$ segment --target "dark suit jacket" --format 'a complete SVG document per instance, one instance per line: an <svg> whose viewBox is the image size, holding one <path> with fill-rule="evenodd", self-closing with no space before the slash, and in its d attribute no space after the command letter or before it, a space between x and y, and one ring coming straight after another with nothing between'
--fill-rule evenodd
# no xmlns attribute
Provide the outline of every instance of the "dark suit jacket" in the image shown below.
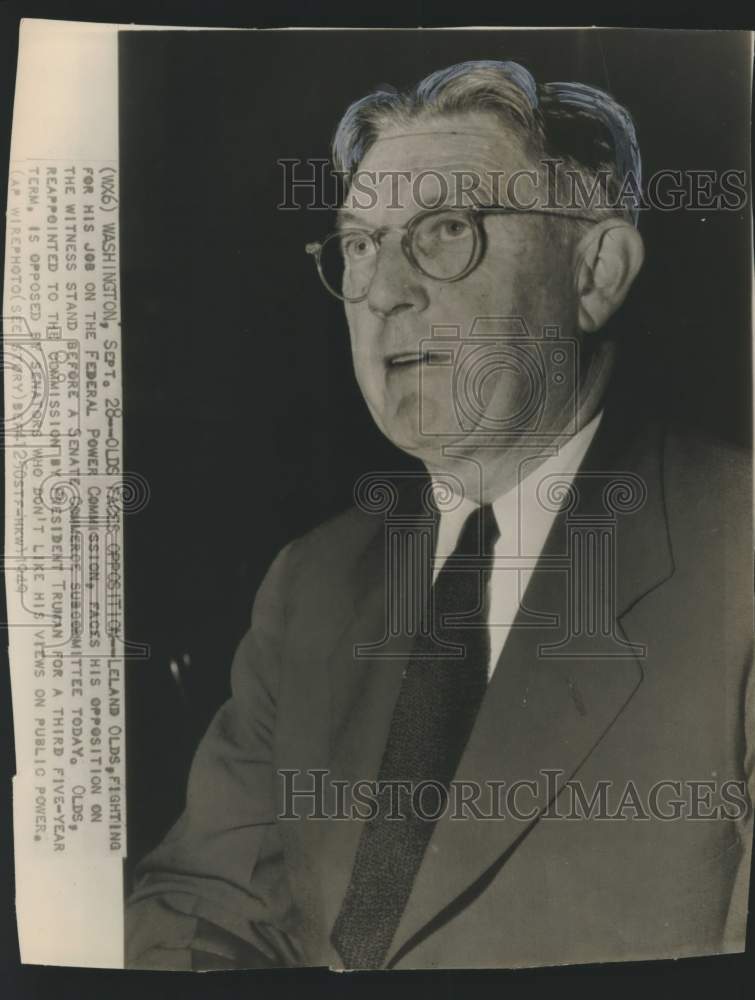
<svg viewBox="0 0 755 1000"><path fill-rule="evenodd" d="M581 781L587 793L608 780L614 805L630 781L644 804L657 781L713 781L697 813L721 804L720 783L747 778L745 692L752 637L752 550L750 466L740 453L711 441L689 438L653 421L629 436L625 414L606 415L579 473L577 505L557 516L490 684L457 774L457 780L533 780L546 768ZM201 743L191 771L185 812L163 843L142 862L129 908L129 962L135 966L186 968L196 965L342 965L328 939L345 892L362 823L358 821L278 818L283 811L281 769L302 771L296 787L310 787L313 768L345 781L376 778L411 639L402 633L389 639L390 658L354 658L354 645L379 640L385 631L385 517L353 508L286 547L273 564L256 598L252 627L241 642L232 667L233 696L218 714ZM742 949L749 855L748 826L741 820L631 818L619 819L442 819L438 822L389 954L388 967L486 967L658 958ZM570 565L574 566L573 527L606 513L606 472L630 485L610 494L608 528L617 538L605 562L610 626L556 647L568 633ZM548 795L539 791L523 804L546 808Z"/></svg>

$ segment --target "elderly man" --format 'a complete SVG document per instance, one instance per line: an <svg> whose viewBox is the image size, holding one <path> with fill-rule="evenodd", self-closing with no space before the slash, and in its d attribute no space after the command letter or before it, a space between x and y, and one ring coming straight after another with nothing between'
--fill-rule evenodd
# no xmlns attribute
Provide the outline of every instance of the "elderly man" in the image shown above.
<svg viewBox="0 0 755 1000"><path fill-rule="evenodd" d="M196 968L329 964L341 968L486 967L666 957L741 949L749 862L745 692L751 636L750 480L746 460L716 442L692 439L646 415L643 400L615 394L616 342L605 330L643 263L643 243L624 193L639 181L640 161L631 117L606 94L575 84L538 84L515 62L472 62L434 73L406 95L382 90L351 105L334 136L334 161L349 185L334 234L308 246L326 289L344 302L358 383L378 427L396 446L422 461L424 473L367 476L355 486L355 507L286 547L268 572L232 668L233 695L209 727L192 766L185 813L161 845L141 865L129 909L129 962L141 967Z"/></svg>

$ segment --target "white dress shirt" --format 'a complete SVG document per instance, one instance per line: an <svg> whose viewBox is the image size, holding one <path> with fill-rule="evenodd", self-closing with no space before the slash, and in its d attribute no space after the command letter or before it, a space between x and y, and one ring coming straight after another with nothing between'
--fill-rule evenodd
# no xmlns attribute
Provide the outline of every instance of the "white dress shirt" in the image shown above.
<svg viewBox="0 0 755 1000"><path fill-rule="evenodd" d="M535 565L540 556L557 511L545 508L537 499L536 490L544 477L556 474L565 482L571 482L583 459L602 418L602 410L555 454L550 456L528 474L524 462L519 483L491 502L500 534L494 549L494 561L489 583L488 624L491 651L487 679L491 678L512 626ZM434 580L456 545L464 522L477 505L465 496L454 509L441 513L434 563Z"/></svg>

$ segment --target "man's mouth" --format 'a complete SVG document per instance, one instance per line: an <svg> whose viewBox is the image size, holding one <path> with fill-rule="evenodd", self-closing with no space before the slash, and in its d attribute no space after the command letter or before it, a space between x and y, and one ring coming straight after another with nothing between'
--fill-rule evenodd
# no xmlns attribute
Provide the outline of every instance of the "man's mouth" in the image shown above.
<svg viewBox="0 0 755 1000"><path fill-rule="evenodd" d="M387 357L385 362L388 370L398 370L422 364L430 364L439 362L443 356L442 352L424 351L413 350L394 354Z"/></svg>

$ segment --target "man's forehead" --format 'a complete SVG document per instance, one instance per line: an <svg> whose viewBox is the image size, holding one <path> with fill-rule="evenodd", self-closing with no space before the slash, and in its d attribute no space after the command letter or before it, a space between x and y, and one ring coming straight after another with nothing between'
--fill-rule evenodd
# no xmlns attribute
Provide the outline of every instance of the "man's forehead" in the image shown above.
<svg viewBox="0 0 755 1000"><path fill-rule="evenodd" d="M395 126L381 130L362 163L368 159L378 161L400 157L413 160L419 158L441 156L447 151L452 153L469 149L471 155L493 151L499 154L509 147L520 149L521 141L512 130L507 128L490 115L419 121L414 125Z"/></svg>
<svg viewBox="0 0 755 1000"><path fill-rule="evenodd" d="M378 210L389 206L396 209L428 207L423 203L447 192L449 200L454 201L460 187L468 191L473 188L478 192L478 200L489 199L500 186L499 176L533 166L525 153L522 139L488 114L446 121L418 122L415 127L382 132L357 167L355 181L344 203L346 211ZM365 188L373 194L365 197Z"/></svg>

